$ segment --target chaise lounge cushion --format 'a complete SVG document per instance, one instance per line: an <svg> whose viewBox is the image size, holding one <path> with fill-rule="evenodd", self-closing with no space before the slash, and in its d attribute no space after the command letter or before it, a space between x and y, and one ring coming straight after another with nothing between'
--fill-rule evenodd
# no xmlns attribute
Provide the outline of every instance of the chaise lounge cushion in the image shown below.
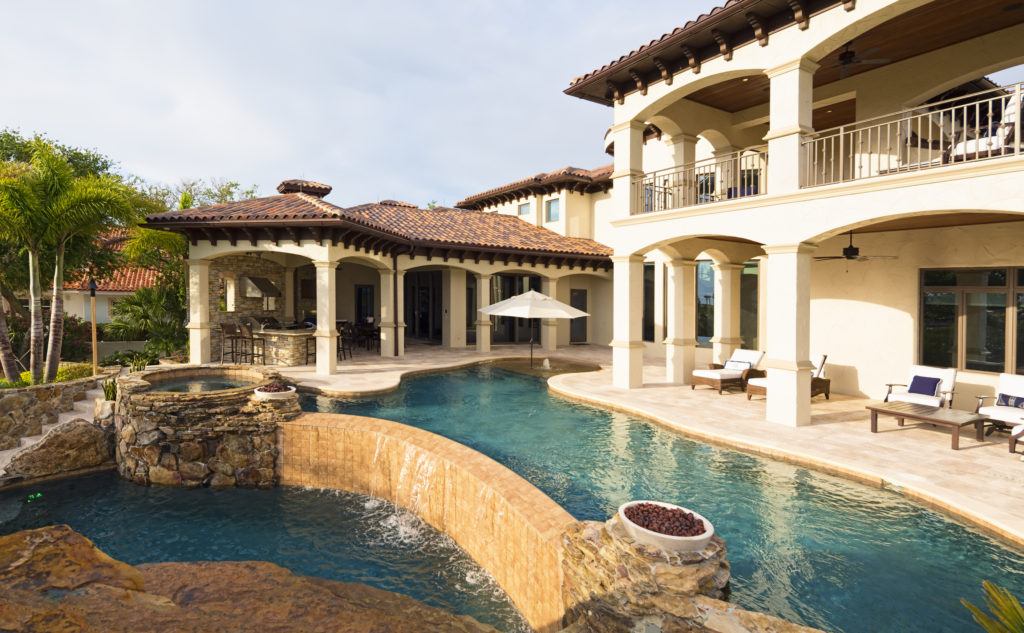
<svg viewBox="0 0 1024 633"><path fill-rule="evenodd" d="M989 416L991 419L1012 424L1024 424L1024 408L994 405L979 407L978 413Z"/></svg>
<svg viewBox="0 0 1024 633"><path fill-rule="evenodd" d="M1024 375L1010 374L1004 373L999 375L996 391L998 395L992 405L979 407L978 412L988 416L993 420L1009 424L1024 424L1024 409L1020 404L1024 399ZM992 402L992 396L982 399L981 405L983 401Z"/></svg>
<svg viewBox="0 0 1024 633"><path fill-rule="evenodd" d="M694 376L711 379L722 379L726 380L733 379L738 379L742 378L743 370L721 369L698 369L693 371Z"/></svg>
<svg viewBox="0 0 1024 633"><path fill-rule="evenodd" d="M908 390L895 387L888 397L887 401L897 401L936 407L943 406L946 395L952 393L955 386L957 370L953 368L941 368L919 365L910 366L908 384L913 385L915 378L935 378L939 380L937 388L933 395L917 393L912 393Z"/></svg>

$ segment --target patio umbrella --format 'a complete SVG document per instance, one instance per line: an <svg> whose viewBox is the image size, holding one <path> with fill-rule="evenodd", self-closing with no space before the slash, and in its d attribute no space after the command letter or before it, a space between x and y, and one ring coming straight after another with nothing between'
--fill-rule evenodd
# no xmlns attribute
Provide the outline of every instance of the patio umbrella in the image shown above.
<svg viewBox="0 0 1024 633"><path fill-rule="evenodd" d="M488 315L532 319L570 319L589 316L586 312L579 310L536 291L532 290L481 309L480 311ZM533 331L531 326L530 353L530 365L532 368L533 358Z"/></svg>

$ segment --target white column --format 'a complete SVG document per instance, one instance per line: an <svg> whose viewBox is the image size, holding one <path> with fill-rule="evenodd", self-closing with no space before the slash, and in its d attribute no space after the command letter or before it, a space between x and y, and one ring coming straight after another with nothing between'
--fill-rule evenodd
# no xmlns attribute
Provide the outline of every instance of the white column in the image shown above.
<svg viewBox="0 0 1024 633"><path fill-rule="evenodd" d="M813 75L819 66L810 60L800 59L765 71L770 80L770 97L769 130L764 139L768 144L768 167L767 194L780 194L799 190L804 163L801 147L801 142L805 136L813 133L812 112Z"/></svg>
<svg viewBox="0 0 1024 633"><path fill-rule="evenodd" d="M639 388L643 383L642 301L643 279L643 257L638 255L613 256L613 340L611 344L613 351L613 384L617 387L628 389Z"/></svg>
<svg viewBox="0 0 1024 633"><path fill-rule="evenodd" d="M295 320L295 267L284 267L283 300L284 304L283 309L283 318L285 322L290 322Z"/></svg>
<svg viewBox="0 0 1024 633"><path fill-rule="evenodd" d="M769 303L767 282L768 276L768 265L767 256L760 256L756 258L758 261L758 326L757 330L758 336L758 349L763 351L767 349L768 334L767 319L767 308Z"/></svg>
<svg viewBox="0 0 1024 633"><path fill-rule="evenodd" d="M632 182L634 178L642 175L643 130L645 126L642 121L631 120L611 127L610 131L614 145L614 163L612 177L613 187L611 193L613 201L612 209L614 217L629 217L640 210L640 198L633 190Z"/></svg>
<svg viewBox="0 0 1024 633"><path fill-rule="evenodd" d="M713 362L723 364L728 360L734 350L740 348L742 341L739 334L740 322L740 280L743 264L716 263L713 265L715 286L714 327L714 335L711 340L713 348Z"/></svg>
<svg viewBox="0 0 1024 633"><path fill-rule="evenodd" d="M337 341L338 333L336 329L337 312L336 277L338 262L322 261L314 261L316 280L316 304L317 308L316 319L316 374L322 376L329 376L335 372L337 365Z"/></svg>
<svg viewBox="0 0 1024 633"><path fill-rule="evenodd" d="M666 352L666 377L668 382L678 384L690 384L695 363L696 333L696 262L692 260L676 259L670 261L667 266L667 330L665 342Z"/></svg>
<svg viewBox="0 0 1024 633"><path fill-rule="evenodd" d="M211 351L209 309L210 300L209 291L209 274L210 260L188 259L189 292L189 322L187 326L189 333L189 356L191 364L202 364L210 362Z"/></svg>
<svg viewBox="0 0 1024 633"><path fill-rule="evenodd" d="M488 306L491 304L491 285L492 277L488 274L477 274L477 307L478 311L476 325L476 348L478 352L485 353L490 352L491 348L491 322L488 315L479 312L479 310Z"/></svg>
<svg viewBox="0 0 1024 633"><path fill-rule="evenodd" d="M541 348L546 351L555 351L557 347L558 327L558 319L542 319L540 328ZM541 293L557 300L558 279L546 278L541 279Z"/></svg>
<svg viewBox="0 0 1024 633"><path fill-rule="evenodd" d="M812 363L809 358L810 294L811 255L817 246L802 243L794 245L769 246L764 249L768 256L768 332L767 361L768 383L766 417L768 421L789 426L810 424L810 390Z"/></svg>
<svg viewBox="0 0 1024 633"><path fill-rule="evenodd" d="M406 324L404 320L405 313L404 298L405 294L404 287L404 281L405 271L398 270L395 276L396 292L397 301L395 309L396 333L397 356L404 357L405 349L405 340Z"/></svg>
<svg viewBox="0 0 1024 633"><path fill-rule="evenodd" d="M451 348L462 348L466 346L466 271L458 268L450 268L442 273L442 298L443 314L442 345Z"/></svg>
<svg viewBox="0 0 1024 633"><path fill-rule="evenodd" d="M696 150L697 136L684 133L671 136L670 140L674 166L681 166L695 162L696 158Z"/></svg>
<svg viewBox="0 0 1024 633"><path fill-rule="evenodd" d="M378 270L380 278L380 313L381 317L380 328L380 356L385 357L393 357L395 353L395 346L396 342L395 327L396 322L395 313L394 286L394 271L386 269Z"/></svg>

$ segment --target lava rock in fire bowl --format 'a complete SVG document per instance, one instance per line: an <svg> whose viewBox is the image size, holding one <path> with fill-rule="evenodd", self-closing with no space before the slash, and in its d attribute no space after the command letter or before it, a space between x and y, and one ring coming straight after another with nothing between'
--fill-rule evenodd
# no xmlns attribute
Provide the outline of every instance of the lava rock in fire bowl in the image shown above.
<svg viewBox="0 0 1024 633"><path fill-rule="evenodd" d="M639 543L656 547L668 551L701 551L707 546L714 534L714 527L705 517L684 507L661 502L644 500L630 502L620 506L618 514L629 536Z"/></svg>

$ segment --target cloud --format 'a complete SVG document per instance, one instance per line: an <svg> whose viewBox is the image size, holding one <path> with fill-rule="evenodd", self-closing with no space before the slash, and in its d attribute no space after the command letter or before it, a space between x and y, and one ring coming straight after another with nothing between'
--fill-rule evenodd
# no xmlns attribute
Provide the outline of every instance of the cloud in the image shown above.
<svg viewBox="0 0 1024 633"><path fill-rule="evenodd" d="M688 2L691 15L679 15L680 2L434 2L275 2L267 0L181 0L173 2L78 2L14 3L4 7L9 28L0 45L8 91L0 102L0 125L44 133L65 143L96 148L119 161L123 170L164 182L197 177L221 177L256 184L267 194L284 178L305 177L332 183L335 203L352 204L384 198L451 203L468 194L567 163L589 168L609 161L600 147L612 110L561 94L569 80L638 46L707 8Z"/></svg>

